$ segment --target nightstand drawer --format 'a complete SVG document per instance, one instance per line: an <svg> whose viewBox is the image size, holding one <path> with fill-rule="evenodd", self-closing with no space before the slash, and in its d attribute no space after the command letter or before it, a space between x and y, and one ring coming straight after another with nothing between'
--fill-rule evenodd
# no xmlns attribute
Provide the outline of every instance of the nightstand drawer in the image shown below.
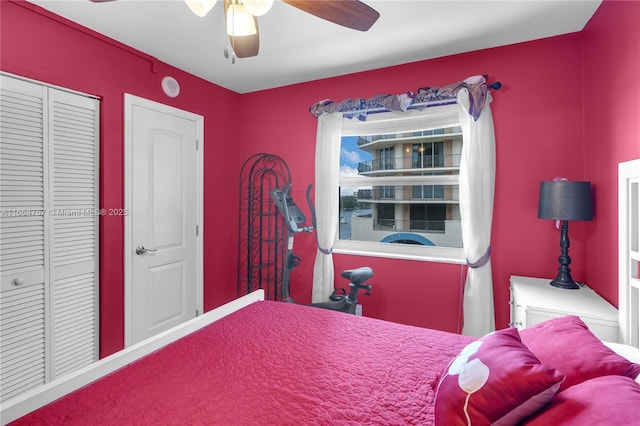
<svg viewBox="0 0 640 426"><path fill-rule="evenodd" d="M584 323L588 326L589 330L601 340L611 342L618 342L618 323L596 318L592 318L580 315L580 317ZM525 318L524 323L529 327L545 321L567 315L569 315L565 312L560 312L531 307L525 309Z"/></svg>

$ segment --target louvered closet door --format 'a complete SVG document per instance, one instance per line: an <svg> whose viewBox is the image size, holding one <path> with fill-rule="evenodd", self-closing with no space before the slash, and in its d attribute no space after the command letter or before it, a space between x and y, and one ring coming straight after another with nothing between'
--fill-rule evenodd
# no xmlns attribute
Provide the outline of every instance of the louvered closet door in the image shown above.
<svg viewBox="0 0 640 426"><path fill-rule="evenodd" d="M98 172L97 154L98 116L98 100L54 89L50 89L49 102L50 132L50 201L51 251L50 255L51 275L52 325L52 379L91 363L97 359L97 248L98 204L97 194Z"/></svg>
<svg viewBox="0 0 640 426"><path fill-rule="evenodd" d="M5 400L44 383L46 379L47 356L45 343L47 337L45 320L48 303L48 296L45 286L45 271L47 267L47 229L45 220L46 194L47 151L45 141L47 137L46 108L46 88L0 75L0 280L0 382L0 400Z"/></svg>
<svg viewBox="0 0 640 426"><path fill-rule="evenodd" d="M97 319L98 293L98 252L97 237L99 212L97 212L99 103L96 99L1 75L0 86L0 299L0 402L96 361L98 352Z"/></svg>

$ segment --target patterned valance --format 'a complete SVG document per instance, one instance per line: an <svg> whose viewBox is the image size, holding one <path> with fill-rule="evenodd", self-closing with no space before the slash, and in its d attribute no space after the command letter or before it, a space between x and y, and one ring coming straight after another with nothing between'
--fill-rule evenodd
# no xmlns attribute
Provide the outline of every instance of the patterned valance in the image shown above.
<svg viewBox="0 0 640 426"><path fill-rule="evenodd" d="M500 81L487 85L487 75L476 75L455 83L441 87L427 87L419 88L416 93L411 91L397 95L378 95L368 99L359 98L355 99L347 99L340 102L329 100L322 100L310 107L310 111L316 118L324 113L341 112L343 117L350 118L356 117L360 120L366 120L366 115L370 113L389 111L405 111L409 109L423 109L427 107L452 103L456 103L459 90L463 88L468 89L470 104L470 113L476 121L480 115L485 102L488 89L499 89L501 85Z"/></svg>

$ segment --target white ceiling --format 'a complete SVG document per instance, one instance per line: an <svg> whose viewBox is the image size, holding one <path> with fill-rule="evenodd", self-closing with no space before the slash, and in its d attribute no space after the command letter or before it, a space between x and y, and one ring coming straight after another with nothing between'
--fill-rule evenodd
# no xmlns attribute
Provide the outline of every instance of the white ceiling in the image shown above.
<svg viewBox="0 0 640 426"><path fill-rule="evenodd" d="M564 34L582 30L602 0L578 1L494 1L364 0L382 15L367 33L348 29L315 17L277 0L269 13L259 18L260 50L258 57L239 59L233 64L223 54L226 42L222 0L218 1L213 10L204 18L199 18L191 12L182 0L121 0L105 3L94 3L87 0L30 0L38 5L155 57L160 60L211 82L239 93L244 93L340 75Z"/></svg>

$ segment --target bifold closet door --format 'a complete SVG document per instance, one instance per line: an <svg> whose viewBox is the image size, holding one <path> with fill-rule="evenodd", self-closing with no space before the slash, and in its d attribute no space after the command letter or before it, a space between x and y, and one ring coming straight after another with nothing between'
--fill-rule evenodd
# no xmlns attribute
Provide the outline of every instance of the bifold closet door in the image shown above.
<svg viewBox="0 0 640 426"><path fill-rule="evenodd" d="M98 207L98 100L50 88L49 97L49 147L50 151L49 172L50 262L50 284L52 337L51 342L51 379L89 364L97 359L98 343L97 332L98 266L98 221L100 214Z"/></svg>
<svg viewBox="0 0 640 426"><path fill-rule="evenodd" d="M3 401L97 360L97 294L98 180L98 120L99 102L93 98L2 75L0 83L0 377L2 383L0 400Z"/></svg>
<svg viewBox="0 0 640 426"><path fill-rule="evenodd" d="M47 138L46 101L47 87L1 76L0 85L0 322L1 357L0 378L2 382L0 397L3 401L46 382L47 354L46 341L48 336L46 321L48 305L48 293L45 287L45 278L48 268L48 231L45 220L48 151L45 142Z"/></svg>

